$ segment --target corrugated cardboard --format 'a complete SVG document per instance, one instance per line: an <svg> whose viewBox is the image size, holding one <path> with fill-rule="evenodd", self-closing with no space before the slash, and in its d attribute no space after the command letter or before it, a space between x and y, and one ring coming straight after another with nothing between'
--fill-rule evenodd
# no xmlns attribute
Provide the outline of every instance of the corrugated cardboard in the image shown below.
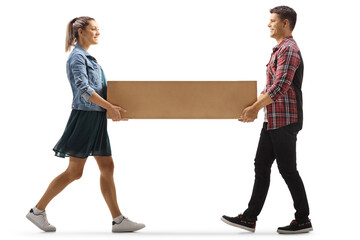
<svg viewBox="0 0 360 240"><path fill-rule="evenodd" d="M128 111L122 114L122 118L135 119L238 119L243 109L253 103L257 100L257 88L256 81L108 81L108 85L107 100L111 103L122 107Z"/></svg>

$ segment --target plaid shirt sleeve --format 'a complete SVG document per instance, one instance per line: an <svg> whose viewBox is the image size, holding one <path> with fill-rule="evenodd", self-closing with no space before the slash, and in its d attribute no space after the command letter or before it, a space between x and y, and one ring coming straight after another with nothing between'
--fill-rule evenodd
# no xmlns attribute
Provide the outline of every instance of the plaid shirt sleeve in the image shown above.
<svg viewBox="0 0 360 240"><path fill-rule="evenodd" d="M280 97L284 95L288 90L292 82L295 72L298 67L300 63L300 57L296 50L290 46L286 46L279 50L275 75L275 78L272 85L267 91L272 100L275 101Z"/></svg>

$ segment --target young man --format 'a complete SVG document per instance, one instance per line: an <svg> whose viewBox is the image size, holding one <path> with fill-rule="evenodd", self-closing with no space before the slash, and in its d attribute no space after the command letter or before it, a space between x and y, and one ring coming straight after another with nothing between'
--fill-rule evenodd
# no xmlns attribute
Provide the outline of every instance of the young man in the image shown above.
<svg viewBox="0 0 360 240"><path fill-rule="evenodd" d="M235 217L222 216L222 220L226 223L230 225L254 232L256 224L257 218L261 211L266 198L269 187L271 167L275 159L276 159L279 170L289 189L294 202L294 206L296 210L295 219L287 226L278 228L277 233L302 233L312 231L312 226L308 217L309 213L309 208L306 194L304 186L296 167L296 146L297 134L302 128L303 115L302 108L302 95L301 88L303 76L303 63L299 48L292 36L292 32L295 26L296 20L296 13L292 8L285 6L279 6L270 10L271 15L268 26L270 29L270 36L276 40L278 45L274 46L270 61L267 66L267 80L266 87L254 104L244 110L239 120L245 122L252 122L256 119L259 110L265 107L265 120L261 134L255 159L255 180L252 195L247 208L245 212Z"/></svg>

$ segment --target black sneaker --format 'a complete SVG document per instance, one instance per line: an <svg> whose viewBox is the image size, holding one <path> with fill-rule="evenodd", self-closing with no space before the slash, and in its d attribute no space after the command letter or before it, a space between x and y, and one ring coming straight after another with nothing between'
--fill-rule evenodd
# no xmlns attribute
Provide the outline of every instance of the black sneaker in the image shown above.
<svg viewBox="0 0 360 240"><path fill-rule="evenodd" d="M244 229L245 230L252 232L255 232L256 222L257 221L251 221L249 220L241 214L240 214L236 217L229 217L224 215L221 219L224 222L232 226Z"/></svg>
<svg viewBox="0 0 360 240"><path fill-rule="evenodd" d="M293 220L290 224L290 225L283 227L279 227L277 231L278 233L287 234L305 233L309 232L313 230L310 220L308 220L304 222L299 222L295 220Z"/></svg>

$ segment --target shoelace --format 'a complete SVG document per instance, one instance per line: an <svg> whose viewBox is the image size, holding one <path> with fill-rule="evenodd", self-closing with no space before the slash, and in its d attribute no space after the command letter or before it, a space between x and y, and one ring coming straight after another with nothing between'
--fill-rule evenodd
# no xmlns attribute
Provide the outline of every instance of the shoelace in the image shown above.
<svg viewBox="0 0 360 240"><path fill-rule="evenodd" d="M245 220L241 220L245 223L254 225L256 223L253 221ZM241 218L243 217L243 214L238 214L238 217Z"/></svg>
<svg viewBox="0 0 360 240"><path fill-rule="evenodd" d="M296 225L297 223L297 221L295 220L291 220L293 221L289 224L292 225Z"/></svg>

